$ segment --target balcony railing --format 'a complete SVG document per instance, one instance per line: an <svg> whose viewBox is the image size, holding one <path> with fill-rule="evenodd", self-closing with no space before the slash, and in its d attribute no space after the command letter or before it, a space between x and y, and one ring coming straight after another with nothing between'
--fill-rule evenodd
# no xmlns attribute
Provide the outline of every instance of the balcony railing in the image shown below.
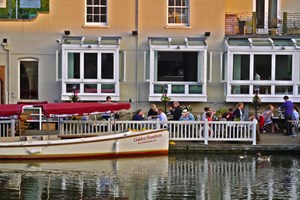
<svg viewBox="0 0 300 200"><path fill-rule="evenodd" d="M271 15L267 13L247 12L242 13L225 13L225 35L248 35L255 34L278 35L296 35L300 34L300 13L288 13L286 12L282 13L278 13L275 15Z"/></svg>

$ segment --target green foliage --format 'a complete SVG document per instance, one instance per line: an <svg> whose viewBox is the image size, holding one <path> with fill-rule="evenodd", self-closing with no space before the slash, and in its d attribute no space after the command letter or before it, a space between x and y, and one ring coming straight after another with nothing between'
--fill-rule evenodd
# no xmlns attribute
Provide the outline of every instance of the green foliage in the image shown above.
<svg viewBox="0 0 300 200"><path fill-rule="evenodd" d="M221 109L216 110L215 114L214 115L218 117L220 117L225 113L227 112L228 108L224 107L219 108Z"/></svg>
<svg viewBox="0 0 300 200"><path fill-rule="evenodd" d="M41 8L20 8L20 1L18 1L18 18L21 19L27 19L34 18L37 16L37 12L40 11L49 11L49 0L41 0ZM7 7L5 8L0 8L0 19L15 19L16 17L16 0L7 0ZM9 5L11 5L11 13L9 13Z"/></svg>

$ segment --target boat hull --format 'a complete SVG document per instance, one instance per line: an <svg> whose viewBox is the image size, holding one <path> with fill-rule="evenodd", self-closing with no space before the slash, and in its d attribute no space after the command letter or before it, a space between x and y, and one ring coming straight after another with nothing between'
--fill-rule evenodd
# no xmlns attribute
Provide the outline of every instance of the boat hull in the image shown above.
<svg viewBox="0 0 300 200"><path fill-rule="evenodd" d="M169 142L169 135L167 130L154 130L156 131L127 132L114 134L103 136L86 137L71 139L53 140L31 141L9 142L0 142L0 159L49 159L80 158L103 157L116 157L127 156L150 155L159 155L168 154Z"/></svg>

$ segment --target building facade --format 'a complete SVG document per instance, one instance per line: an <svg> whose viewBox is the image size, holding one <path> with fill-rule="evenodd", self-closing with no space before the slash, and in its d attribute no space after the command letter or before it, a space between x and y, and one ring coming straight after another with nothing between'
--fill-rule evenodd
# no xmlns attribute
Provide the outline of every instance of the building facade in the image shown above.
<svg viewBox="0 0 300 200"><path fill-rule="evenodd" d="M50 0L48 13L39 13L35 19L4 19L0 21L0 37L2 44L0 55L1 83L1 103L16 103L20 101L69 101L69 96L76 92L82 101L104 101L106 96L111 96L113 101L134 101L133 108L148 107L150 102L159 103L163 92L167 92L172 101L179 101L185 104L191 104L194 111L202 111L203 106L219 107L225 105L234 105L237 101L252 102L253 95L258 91L264 103L280 103L284 95L289 95L294 102L300 102L300 77L299 62L300 28L299 0L243 0L243 4L238 0L215 0L211 1L199 0L64 0L55 1Z"/></svg>

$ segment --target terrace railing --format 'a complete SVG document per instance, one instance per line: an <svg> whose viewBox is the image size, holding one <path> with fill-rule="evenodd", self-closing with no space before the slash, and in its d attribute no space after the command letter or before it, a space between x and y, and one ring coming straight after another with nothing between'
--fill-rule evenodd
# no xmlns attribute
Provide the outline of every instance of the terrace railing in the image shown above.
<svg viewBox="0 0 300 200"><path fill-rule="evenodd" d="M203 141L205 145L210 141L233 141L252 142L253 145L256 145L256 126L257 122L256 120L252 121L232 122L226 121L170 121L163 123L159 121L89 121L84 121L70 120L68 121L64 121L60 125L60 134L64 135L73 134L96 134L108 132L132 130L145 130L163 128L167 128L169 131L169 139L176 141Z"/></svg>
<svg viewBox="0 0 300 200"><path fill-rule="evenodd" d="M15 120L13 119L11 120L0 120L0 136L3 137L14 137L15 135Z"/></svg>

